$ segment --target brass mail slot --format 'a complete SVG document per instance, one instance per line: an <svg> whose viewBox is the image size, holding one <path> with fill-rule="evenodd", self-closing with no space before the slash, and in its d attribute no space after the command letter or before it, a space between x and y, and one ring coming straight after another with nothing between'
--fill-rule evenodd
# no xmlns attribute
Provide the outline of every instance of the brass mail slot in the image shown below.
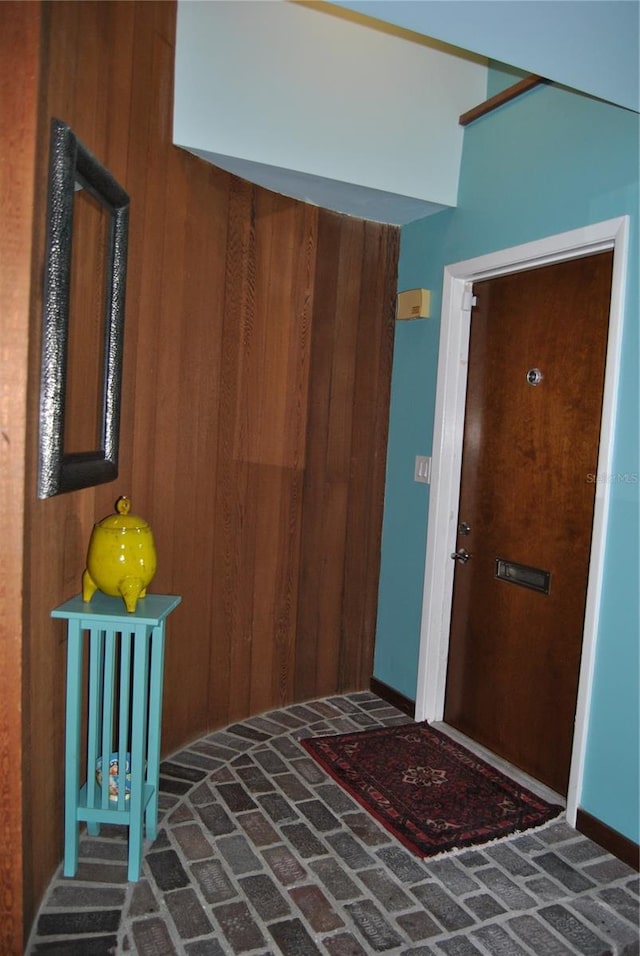
<svg viewBox="0 0 640 956"><path fill-rule="evenodd" d="M526 587L544 594L549 594L550 588L551 572L523 565L496 557L496 578Z"/></svg>

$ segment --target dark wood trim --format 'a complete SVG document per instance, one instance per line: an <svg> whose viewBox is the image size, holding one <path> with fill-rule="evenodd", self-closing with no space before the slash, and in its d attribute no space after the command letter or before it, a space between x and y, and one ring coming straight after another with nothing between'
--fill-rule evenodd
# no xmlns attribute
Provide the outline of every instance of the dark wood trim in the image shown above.
<svg viewBox="0 0 640 956"><path fill-rule="evenodd" d="M459 125L465 126L528 91L538 85L549 81L539 76L531 74L520 81L505 89L477 106L462 114L459 118Z"/></svg>
<svg viewBox="0 0 640 956"><path fill-rule="evenodd" d="M390 704L408 715L410 718L415 719L415 701L408 698L386 684L371 676L370 681L370 691L375 694Z"/></svg>
<svg viewBox="0 0 640 956"><path fill-rule="evenodd" d="M640 847L635 843L618 832L583 810L578 809L576 823L577 830L607 850L636 871L640 871Z"/></svg>

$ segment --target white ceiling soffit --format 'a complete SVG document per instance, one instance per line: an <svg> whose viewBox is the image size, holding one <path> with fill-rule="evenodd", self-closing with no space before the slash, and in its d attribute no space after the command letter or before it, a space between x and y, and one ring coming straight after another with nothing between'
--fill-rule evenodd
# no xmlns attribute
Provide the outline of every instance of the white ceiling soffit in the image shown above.
<svg viewBox="0 0 640 956"><path fill-rule="evenodd" d="M329 0L334 5L446 42L634 111L640 112L640 3L636 0L445 0Z"/></svg>
<svg viewBox="0 0 640 956"><path fill-rule="evenodd" d="M458 117L486 98L487 60L436 41L370 20L326 3L293 3L274 0L179 0L176 45L173 143L232 173L288 196L359 218L401 225L456 205L463 136Z"/></svg>

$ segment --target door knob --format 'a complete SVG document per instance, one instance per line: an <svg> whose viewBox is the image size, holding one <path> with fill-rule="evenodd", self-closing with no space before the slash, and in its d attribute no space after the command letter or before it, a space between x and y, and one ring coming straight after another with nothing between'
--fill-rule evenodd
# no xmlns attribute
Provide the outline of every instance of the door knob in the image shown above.
<svg viewBox="0 0 640 956"><path fill-rule="evenodd" d="M467 562L471 556L466 549L461 548L451 554L451 558L463 564Z"/></svg>

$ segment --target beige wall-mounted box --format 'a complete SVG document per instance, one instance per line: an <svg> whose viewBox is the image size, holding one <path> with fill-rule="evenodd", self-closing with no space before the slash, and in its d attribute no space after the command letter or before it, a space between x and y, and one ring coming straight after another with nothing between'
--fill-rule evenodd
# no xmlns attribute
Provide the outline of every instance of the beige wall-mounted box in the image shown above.
<svg viewBox="0 0 640 956"><path fill-rule="evenodd" d="M430 291L425 289L413 289L397 293L397 301L396 320L408 320L420 318L428 318L430 313Z"/></svg>

